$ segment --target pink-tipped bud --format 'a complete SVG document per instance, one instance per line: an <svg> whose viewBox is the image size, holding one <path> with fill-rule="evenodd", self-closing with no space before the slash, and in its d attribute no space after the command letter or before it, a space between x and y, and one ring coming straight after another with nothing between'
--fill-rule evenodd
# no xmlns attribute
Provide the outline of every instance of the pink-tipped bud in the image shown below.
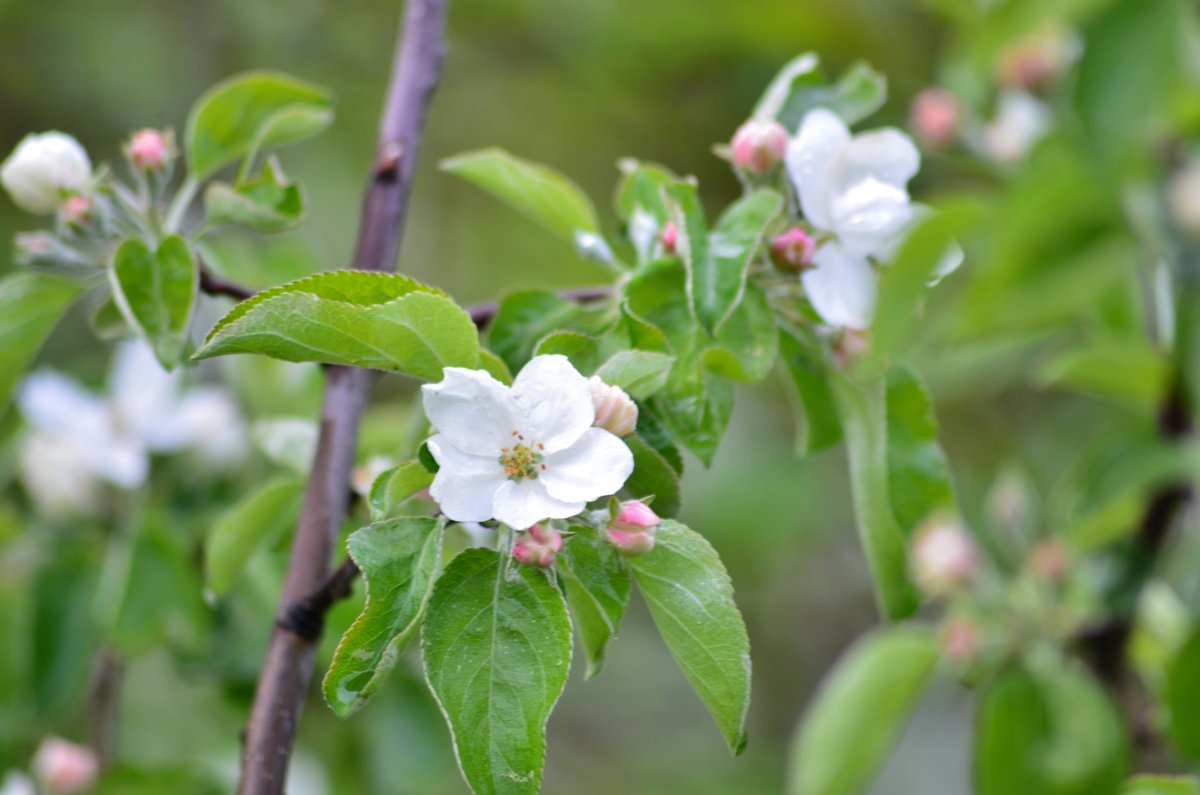
<svg viewBox="0 0 1200 795"><path fill-rule="evenodd" d="M613 519L606 531L609 540L621 554L631 557L644 554L654 548L656 530L662 521L649 506L637 500L623 503L615 519Z"/></svg>
<svg viewBox="0 0 1200 795"><path fill-rule="evenodd" d="M606 384L597 376L592 376L588 381L595 411L594 425L621 437L627 436L635 430L638 418L638 406L623 389Z"/></svg>
<svg viewBox="0 0 1200 795"><path fill-rule="evenodd" d="M938 644L943 655L950 660L961 663L967 663L974 659L979 650L980 642L979 633L974 623L965 618L959 617L953 617L943 623L938 634Z"/></svg>
<svg viewBox="0 0 1200 795"><path fill-rule="evenodd" d="M738 167L757 174L762 174L771 170L782 160L788 144L788 135L786 130L778 121L751 119L746 122L736 131L731 143L732 160Z"/></svg>
<svg viewBox="0 0 1200 795"><path fill-rule="evenodd" d="M557 552L561 550L563 543L561 534L551 527L543 527L535 524L519 535L513 546L513 558L524 565L548 568L554 564Z"/></svg>
<svg viewBox="0 0 1200 795"><path fill-rule="evenodd" d="M770 253L773 263L782 270L799 271L811 265L812 258L816 248L816 244L812 237L799 227L792 227L771 240L770 247Z"/></svg>
<svg viewBox="0 0 1200 795"><path fill-rule="evenodd" d="M76 194L67 198L59 210L61 220L66 224L78 227L86 226L90 222L92 209L92 200L87 196L80 194Z"/></svg>
<svg viewBox="0 0 1200 795"><path fill-rule="evenodd" d="M662 229L661 240L664 249L667 254L672 255L677 254L678 229L673 221L668 221Z"/></svg>
<svg viewBox="0 0 1200 795"><path fill-rule="evenodd" d="M960 113L958 100L951 92L940 88L929 88L920 92L914 99L910 108L910 124L916 135L929 146L935 148L946 148L953 143L958 132L960 123Z"/></svg>
<svg viewBox="0 0 1200 795"><path fill-rule="evenodd" d="M913 572L918 585L931 597L947 596L971 582L978 571L980 564L979 555L974 542L961 525L946 516L937 516L927 519L917 530L913 544Z"/></svg>
<svg viewBox="0 0 1200 795"><path fill-rule="evenodd" d="M127 144L127 155L129 159L137 169L148 171L161 171L172 156L172 145L168 135L159 130L148 128L144 128L134 133Z"/></svg>
<svg viewBox="0 0 1200 795"><path fill-rule="evenodd" d="M1048 582L1058 584L1064 580L1070 568L1070 558L1068 550L1062 543L1054 539L1049 539L1040 542L1031 550L1029 558L1029 567L1035 576Z"/></svg>
<svg viewBox="0 0 1200 795"><path fill-rule="evenodd" d="M92 749L72 743L58 737L48 736L41 743L32 761L32 771L44 791L53 795L69 795L91 789L97 780L100 762Z"/></svg>

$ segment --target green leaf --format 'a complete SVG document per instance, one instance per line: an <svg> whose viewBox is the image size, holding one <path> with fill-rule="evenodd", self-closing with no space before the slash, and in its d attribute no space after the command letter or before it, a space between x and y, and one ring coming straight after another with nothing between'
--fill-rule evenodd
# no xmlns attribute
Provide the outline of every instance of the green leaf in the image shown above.
<svg viewBox="0 0 1200 795"><path fill-rule="evenodd" d="M532 355L535 345L546 335L565 328L585 310L551 291L528 290L510 293L501 300L488 332L488 345L505 363L513 373L519 371Z"/></svg>
<svg viewBox="0 0 1200 795"><path fill-rule="evenodd" d="M513 564L512 570L494 550L471 548L455 557L435 584L422 624L422 651L427 680L450 727L461 770L476 795L532 795L540 790L545 753L545 723L566 682L572 652L571 625L563 595L541 570Z"/></svg>
<svg viewBox="0 0 1200 795"><path fill-rule="evenodd" d="M887 80L884 74L874 69L867 63L860 61L851 65L834 86L830 95L824 104L840 116L848 125L852 125L870 116L884 104L887 98Z"/></svg>
<svg viewBox="0 0 1200 795"><path fill-rule="evenodd" d="M69 280L46 274L28 271L19 271L0 278L0 414L6 408L18 381L35 357L42 344L65 310L83 290L81 286Z"/></svg>
<svg viewBox="0 0 1200 795"><path fill-rule="evenodd" d="M629 564L661 635L692 686L714 717L732 753L740 755L746 744L745 720L749 705L751 672L748 637L741 615L734 602L732 584L716 552L702 536L673 520L665 520L657 530L655 547L646 554L629 559Z"/></svg>
<svg viewBox="0 0 1200 795"><path fill-rule="evenodd" d="M838 418L837 409L828 381L827 365L816 340L808 336L803 340L789 333L781 334L781 358L794 390L796 414L803 420L797 424L795 448L799 454L810 454L837 444L842 438L842 428Z"/></svg>
<svg viewBox="0 0 1200 795"><path fill-rule="evenodd" d="M873 376L865 383L857 383L843 374L831 372L830 384L836 403L846 443L854 505L859 534L874 580L881 611L888 620L896 620L912 615L919 603L918 594L909 578L905 535L897 522L890 496L886 405L883 378Z"/></svg>
<svg viewBox="0 0 1200 795"><path fill-rule="evenodd" d="M630 587L629 574L618 553L612 545L590 532L579 532L566 540L558 559L558 570L566 585L566 595L576 629L587 658L586 679L590 679L600 672L604 661L606 645L615 636L629 599Z"/></svg>
<svg viewBox="0 0 1200 795"><path fill-rule="evenodd" d="M854 63L834 85L828 85L819 68L819 61L816 55L807 53L792 59L775 77L755 107L754 116L760 119L777 119L790 131L796 130L805 113L817 107L829 108L851 126L882 107L887 98L887 84L884 75L863 62Z"/></svg>
<svg viewBox="0 0 1200 795"><path fill-rule="evenodd" d="M279 232L295 227L302 219L304 211L304 197L298 184L287 180L276 160L269 157L260 176L240 182L235 186L219 182L212 182L206 190L204 200L208 224L235 223L263 232Z"/></svg>
<svg viewBox="0 0 1200 795"><path fill-rule="evenodd" d="M734 394L732 386L726 379L706 372L692 360L677 360L669 376L667 387L650 399L650 404L674 438L696 455L706 466L710 464L732 416Z"/></svg>
<svg viewBox="0 0 1200 795"><path fill-rule="evenodd" d="M662 516L674 516L679 512L681 505L681 486L679 474L665 456L638 435L625 436L624 441L633 453L634 461L634 469L624 488L638 499L653 495L655 499L653 505L655 512Z"/></svg>
<svg viewBox="0 0 1200 795"><path fill-rule="evenodd" d="M888 373L886 388L888 491L896 519L906 538L917 525L931 514L943 510L955 512L957 508L947 460L937 439L937 425L929 395L914 373L905 368L896 368Z"/></svg>
<svg viewBox="0 0 1200 795"><path fill-rule="evenodd" d="M111 293L95 304L90 316L90 322L93 330L99 339L106 341L112 341L122 339L130 334L129 325Z"/></svg>
<svg viewBox="0 0 1200 795"><path fill-rule="evenodd" d="M664 193L664 188L677 181L678 177L664 167L656 164L644 163L631 159L622 159L618 164L622 174L615 196L615 208L618 215L626 225L626 235L635 248L640 263L649 262L661 249L661 234L669 219L669 212ZM654 223L646 224L647 218Z"/></svg>
<svg viewBox="0 0 1200 795"><path fill-rule="evenodd" d="M579 232L598 234L599 226L592 203L576 184L557 171L542 165L517 158L502 149L491 148L458 155L440 162L443 169L475 184L522 213L572 242L576 241Z"/></svg>
<svg viewBox="0 0 1200 795"><path fill-rule="evenodd" d="M842 656L820 686L807 711L794 742L790 765L788 795L855 795L866 788L896 742L934 670L938 655L934 633L924 628L899 626L879 629L857 642Z"/></svg>
<svg viewBox="0 0 1200 795"><path fill-rule="evenodd" d="M1153 409L1166 391L1169 372L1169 366L1164 356L1144 342L1111 340L1083 346L1058 353L1038 368L1035 379L1043 385L1054 385L1111 399L1147 412Z"/></svg>
<svg viewBox="0 0 1200 795"><path fill-rule="evenodd" d="M774 313L761 289L753 284L746 286L744 296L740 304L722 326L716 337L703 353L703 362L710 370L733 380L752 382L760 381L772 371L779 352L779 333Z"/></svg>
<svg viewBox="0 0 1200 795"><path fill-rule="evenodd" d="M272 547L291 527L299 513L305 485L297 481L280 479L272 481L238 501L217 520L205 543L206 586L218 597L226 595L251 559L258 551Z"/></svg>
<svg viewBox="0 0 1200 795"><path fill-rule="evenodd" d="M975 763L976 779L981 795L1091 795L1117 791L1127 764L1128 748L1119 719L1101 686L1084 669L1072 667L1033 671L1015 668L1002 675L984 691L977 715Z"/></svg>
<svg viewBox="0 0 1200 795"><path fill-rule="evenodd" d="M347 270L317 274L260 293L232 309L213 329L194 359L237 353L257 353L289 361L311 361L396 371L426 380L439 381L446 366L477 367L479 359L477 331L469 315L441 292L399 275Z"/></svg>
<svg viewBox="0 0 1200 795"><path fill-rule="evenodd" d="M682 456L661 419L649 404L643 404L640 408L637 429L637 436L644 441L664 458L678 475L682 476L684 468Z"/></svg>
<svg viewBox="0 0 1200 795"><path fill-rule="evenodd" d="M513 377L506 363L500 357L488 350L481 348L479 352L480 356L479 367L487 372L499 381L507 385L512 385Z"/></svg>
<svg viewBox="0 0 1200 795"><path fill-rule="evenodd" d="M110 275L114 298L127 320L149 340L157 358L165 369L173 369L183 358L187 337L187 329L197 292L198 270L187 243L180 235L171 235L161 242L155 252L138 239L130 238L123 241L114 254Z"/></svg>
<svg viewBox="0 0 1200 795"><path fill-rule="evenodd" d="M371 488L368 501L372 522L379 522L391 517L401 504L432 483L433 476L419 460L411 460L383 472L374 481Z"/></svg>
<svg viewBox="0 0 1200 795"><path fill-rule="evenodd" d="M625 350L615 354L596 370L596 375L607 384L619 387L636 399L641 400L649 397L663 388L667 382L670 369L674 362L674 357L666 354L637 350Z"/></svg>
<svg viewBox="0 0 1200 795"><path fill-rule="evenodd" d="M542 338L534 348L533 355L556 354L565 355L581 373L592 372L599 355L599 347L595 339L579 332L571 331L554 331Z"/></svg>
<svg viewBox="0 0 1200 795"><path fill-rule="evenodd" d="M1120 789L1119 795L1200 795L1200 780L1193 776L1173 776L1144 774L1131 777Z"/></svg>
<svg viewBox="0 0 1200 795"><path fill-rule="evenodd" d="M1167 687L1164 701L1170 712L1170 734L1175 746L1192 760L1200 759L1200 716L1196 708L1200 694L1200 631L1195 631L1180 648L1167 666Z"/></svg>
<svg viewBox="0 0 1200 795"><path fill-rule="evenodd" d="M297 141L322 132L333 120L331 96L324 90L282 74L254 72L233 77L217 85L199 99L192 109L187 124L186 144L191 178L198 182L220 167L262 147Z"/></svg>
<svg viewBox="0 0 1200 795"><path fill-rule="evenodd" d="M621 304L621 317L625 330L629 337L631 348L660 353L669 353L671 348L664 333L659 328L637 315L630 307L627 301Z"/></svg>
<svg viewBox="0 0 1200 795"><path fill-rule="evenodd" d="M366 581L366 602L361 613L343 636L337 647L330 667L323 681L323 690L326 700L337 715L344 718L360 709L385 680L416 628L430 595L440 562L445 519L401 517L374 523L351 534L346 543L350 556L358 566Z"/></svg>
<svg viewBox="0 0 1200 795"><path fill-rule="evenodd" d="M774 77L755 106L753 113L754 118L769 120L778 118L788 104L791 97L798 87L810 88L823 84L819 69L820 64L818 56L814 53L805 53L792 59Z"/></svg>

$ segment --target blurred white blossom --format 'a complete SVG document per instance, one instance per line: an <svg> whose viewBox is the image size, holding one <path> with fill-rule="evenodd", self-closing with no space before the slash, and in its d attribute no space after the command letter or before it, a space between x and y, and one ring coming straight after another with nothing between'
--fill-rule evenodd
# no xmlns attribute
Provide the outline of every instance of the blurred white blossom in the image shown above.
<svg viewBox="0 0 1200 795"><path fill-rule="evenodd" d="M33 214L44 215L53 213L63 201L67 192L82 190L91 176L91 163L85 150L73 136L58 132L27 135L0 167L0 181L18 206Z"/></svg>
<svg viewBox="0 0 1200 795"><path fill-rule="evenodd" d="M1050 108L1042 101L1024 90L1010 89L1002 92L998 98L996 113L993 119L984 129L982 142L984 153L992 159L1002 162L1012 162L1022 159L1049 131L1051 123Z"/></svg>

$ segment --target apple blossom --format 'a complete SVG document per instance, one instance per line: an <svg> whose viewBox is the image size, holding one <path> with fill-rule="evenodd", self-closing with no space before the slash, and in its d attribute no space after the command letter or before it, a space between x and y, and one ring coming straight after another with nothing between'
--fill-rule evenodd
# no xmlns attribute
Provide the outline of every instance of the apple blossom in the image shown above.
<svg viewBox="0 0 1200 795"><path fill-rule="evenodd" d="M958 100L951 92L940 88L928 88L921 91L914 99L910 108L910 125L920 139L932 148L944 148L953 143L960 124L960 113Z"/></svg>
<svg viewBox="0 0 1200 795"><path fill-rule="evenodd" d="M456 521L482 521L494 518L513 528L525 528L547 518L566 518L580 513L589 501L617 492L633 470L633 457L628 447L610 431L594 427L595 409L587 381L562 355L541 355L529 361L508 388L484 371L446 367L442 382L423 386L424 408L436 432L426 443L440 468L429 491L447 517Z"/></svg>
<svg viewBox="0 0 1200 795"><path fill-rule="evenodd" d="M799 271L810 265L816 248L816 244L812 237L799 227L793 227L770 240L770 255L773 263L782 270Z"/></svg>
<svg viewBox="0 0 1200 795"><path fill-rule="evenodd" d="M593 376L587 381L595 410L594 425L621 437L627 436L635 430L638 418L638 406L622 388L607 384L597 376Z"/></svg>
<svg viewBox="0 0 1200 795"><path fill-rule="evenodd" d="M1049 107L1042 101L1022 90L1011 89L1002 92L999 96L995 118L984 128L982 146L984 153L996 161L1009 162L1020 160L1046 135L1050 128L1051 120Z"/></svg>
<svg viewBox="0 0 1200 795"><path fill-rule="evenodd" d="M91 164L86 152L75 138L59 131L27 135L0 167L0 181L18 206L30 213L44 215L53 213L63 201L67 193L82 190L91 176Z"/></svg>
<svg viewBox="0 0 1200 795"><path fill-rule="evenodd" d="M749 119L737 130L730 144L733 161L738 167L757 174L766 173L776 166L784 156L788 143L787 130L776 120Z"/></svg>
<svg viewBox="0 0 1200 795"><path fill-rule="evenodd" d="M623 503L616 517L612 519L606 530L607 538L620 553L628 557L640 555L650 551L654 546L656 533L661 520L653 510L643 502L634 500Z"/></svg>
<svg viewBox="0 0 1200 795"><path fill-rule="evenodd" d="M34 776L47 793L54 795L70 795L88 790L95 784L99 771L99 759L92 749L75 744L58 737L50 736L45 738L39 746L32 761Z"/></svg>
<svg viewBox="0 0 1200 795"><path fill-rule="evenodd" d="M173 148L169 134L165 134L159 130L151 128L144 128L134 133L125 148L126 154L132 164L138 169L149 171L158 171L162 170L172 155Z"/></svg>
<svg viewBox="0 0 1200 795"><path fill-rule="evenodd" d="M914 574L918 585L930 596L943 597L968 584L978 572L980 561L975 544L962 526L948 517L939 515L927 519L916 531L912 548Z"/></svg>
<svg viewBox="0 0 1200 795"><path fill-rule="evenodd" d="M552 527L535 524L519 535L513 546L512 553L514 558L521 564L543 568L548 568L554 564L557 553L561 550L563 543L562 535Z"/></svg>

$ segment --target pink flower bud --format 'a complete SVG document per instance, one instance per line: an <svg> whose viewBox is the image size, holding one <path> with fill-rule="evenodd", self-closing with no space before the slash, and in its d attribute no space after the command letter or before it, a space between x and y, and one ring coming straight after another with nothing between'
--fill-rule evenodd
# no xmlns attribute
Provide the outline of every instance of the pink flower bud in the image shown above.
<svg viewBox="0 0 1200 795"><path fill-rule="evenodd" d="M947 658L953 661L963 663L969 662L978 654L980 642L979 633L975 625L966 618L956 617L947 620L943 623L938 634L938 641L941 652Z"/></svg>
<svg viewBox="0 0 1200 795"><path fill-rule="evenodd" d="M89 222L91 217L92 201L87 196L76 194L69 197L60 208L60 217L64 223L78 227L86 226Z"/></svg>
<svg viewBox="0 0 1200 795"><path fill-rule="evenodd" d="M1054 539L1049 539L1040 542L1034 546L1030 554L1029 561L1030 570L1039 578L1052 583L1061 583L1068 573L1070 566L1070 557L1068 551L1062 543Z"/></svg>
<svg viewBox="0 0 1200 795"><path fill-rule="evenodd" d="M770 255L774 264L782 270L799 271L810 265L816 246L815 242L812 237L799 227L793 227L772 239L770 246Z"/></svg>
<svg viewBox="0 0 1200 795"><path fill-rule="evenodd" d="M945 148L952 144L959 129L960 119L959 105L955 96L949 91L939 88L929 88L920 92L914 99L910 108L910 124L915 133L928 145L934 148Z"/></svg>
<svg viewBox="0 0 1200 795"><path fill-rule="evenodd" d="M678 229L673 221L668 221L663 228L661 235L661 240L663 247L667 254L672 255L677 254Z"/></svg>
<svg viewBox="0 0 1200 795"><path fill-rule="evenodd" d="M514 558L521 564L543 568L548 568L554 564L557 552L561 550L563 543L561 534L552 527L543 527L535 524L526 531L520 534L514 544L512 553Z"/></svg>
<svg viewBox="0 0 1200 795"><path fill-rule="evenodd" d="M623 503L618 514L606 530L607 537L622 555L632 557L649 552L654 546L656 533L661 520L649 506L639 501L630 501Z"/></svg>
<svg viewBox="0 0 1200 795"><path fill-rule="evenodd" d="M161 171L172 155L172 146L168 136L161 131L150 128L145 128L134 133L129 141L126 149L128 158L137 169L149 171Z"/></svg>
<svg viewBox="0 0 1200 795"><path fill-rule="evenodd" d="M49 735L43 740L35 754L32 764L34 775L46 792L52 795L69 795L90 789L96 782L99 770L98 758L92 749Z"/></svg>
<svg viewBox="0 0 1200 795"><path fill-rule="evenodd" d="M766 120L750 119L738 129L732 139L731 146L733 161L738 167L757 174L766 173L776 166L783 158L788 142L787 130L776 120Z"/></svg>
<svg viewBox="0 0 1200 795"><path fill-rule="evenodd" d="M972 539L958 523L945 516L937 516L929 518L917 529L913 544L913 563L914 575L918 585L929 595L936 598L947 596L970 582L976 574L980 564L978 552Z"/></svg>
<svg viewBox="0 0 1200 795"><path fill-rule="evenodd" d="M621 437L627 436L635 430L638 418L638 406L623 389L605 384L598 376L592 376L588 381L595 410L594 425Z"/></svg>

